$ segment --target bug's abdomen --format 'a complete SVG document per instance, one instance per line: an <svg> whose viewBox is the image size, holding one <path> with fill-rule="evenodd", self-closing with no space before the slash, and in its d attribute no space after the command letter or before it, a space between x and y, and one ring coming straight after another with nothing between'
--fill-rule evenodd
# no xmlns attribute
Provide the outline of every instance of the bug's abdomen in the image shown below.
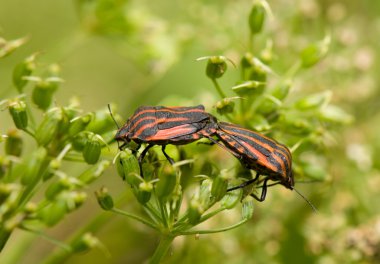
<svg viewBox="0 0 380 264"><path fill-rule="evenodd" d="M220 129L216 132L217 135L228 148L236 153L239 158L246 167L257 171L258 173L268 175L277 178L285 178L291 175L291 155L289 150L283 145L270 138L250 130L231 124L222 122L218 124Z"/></svg>

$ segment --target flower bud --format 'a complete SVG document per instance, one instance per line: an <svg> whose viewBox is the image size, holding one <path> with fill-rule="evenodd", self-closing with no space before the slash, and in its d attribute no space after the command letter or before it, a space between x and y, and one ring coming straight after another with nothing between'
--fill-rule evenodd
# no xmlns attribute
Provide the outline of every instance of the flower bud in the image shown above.
<svg viewBox="0 0 380 264"><path fill-rule="evenodd" d="M67 175L63 174L64 175L58 175L60 176L59 180L50 184L47 188L45 192L45 196L47 200L54 200L62 191L72 189L80 185L80 180L79 182L77 178L69 177Z"/></svg>
<svg viewBox="0 0 380 264"><path fill-rule="evenodd" d="M3 205L8 198L12 193L17 193L16 197L17 197L21 188L20 187L18 184L10 183L0 183L0 205Z"/></svg>
<svg viewBox="0 0 380 264"><path fill-rule="evenodd" d="M101 176L104 172L109 166L110 165L110 161L106 160L103 160L96 164L97 165L92 166L77 177L79 181L85 184L88 184L92 182Z"/></svg>
<svg viewBox="0 0 380 264"><path fill-rule="evenodd" d="M27 202L24 208L24 212L28 215L34 215L37 211L38 207L36 203L32 202L28 201L30 202Z"/></svg>
<svg viewBox="0 0 380 264"><path fill-rule="evenodd" d="M40 147L35 151L33 152L29 158L29 160L27 161L25 170L21 177L21 183L25 186L32 186L36 184L40 179L41 177L41 173L43 162L44 162L47 155L47 152L45 148L41 147Z"/></svg>
<svg viewBox="0 0 380 264"><path fill-rule="evenodd" d="M14 101L9 104L9 111L12 117L13 121L17 128L23 130L27 128L28 122L28 118L27 114L26 105L24 101Z"/></svg>
<svg viewBox="0 0 380 264"><path fill-rule="evenodd" d="M327 105L320 110L319 115L320 119L331 123L344 124L349 124L353 121L353 117L345 112L344 110L336 106L332 105Z"/></svg>
<svg viewBox="0 0 380 264"><path fill-rule="evenodd" d="M142 182L141 182L138 189L135 189L135 195L140 204L146 204L150 200L153 188L153 184L149 182L144 181Z"/></svg>
<svg viewBox="0 0 380 264"><path fill-rule="evenodd" d="M9 155L20 157L22 152L23 144L23 143L22 139L17 130L10 130L7 135L7 137L5 141L5 152L8 156Z"/></svg>
<svg viewBox="0 0 380 264"><path fill-rule="evenodd" d="M62 199L57 200L50 203L46 206L41 209L37 214L39 219L48 226L53 226L63 219L67 212L67 208L66 201Z"/></svg>
<svg viewBox="0 0 380 264"><path fill-rule="evenodd" d="M59 64L55 63L54 63L50 65L49 64L48 71L50 76L54 77L58 77L61 71L61 68Z"/></svg>
<svg viewBox="0 0 380 264"><path fill-rule="evenodd" d="M268 65L273 61L273 42L271 41L267 41L267 45L266 45L265 49L260 52L260 60L264 63Z"/></svg>
<svg viewBox="0 0 380 264"><path fill-rule="evenodd" d="M288 79L289 80L283 80L285 81L281 82L277 85L276 85L271 93L271 95L280 100L282 100L286 98L289 92L289 91L293 84L292 80Z"/></svg>
<svg viewBox="0 0 380 264"><path fill-rule="evenodd" d="M60 137L65 137L67 136L70 125L70 120L74 118L74 116L77 114L77 110L75 110L69 107L63 107L61 108L62 114L62 118L59 124L59 126L57 132L57 136Z"/></svg>
<svg viewBox="0 0 380 264"><path fill-rule="evenodd" d="M246 220L252 218L254 210L254 207L253 198L249 196L245 197L242 203L242 218Z"/></svg>
<svg viewBox="0 0 380 264"><path fill-rule="evenodd" d="M228 114L233 112L235 104L232 100L237 98L225 98L220 101L217 102L215 106L217 111L220 115L223 115Z"/></svg>
<svg viewBox="0 0 380 264"><path fill-rule="evenodd" d="M249 27L252 35L253 34L257 34L261 32L263 27L264 22L266 13L266 11L262 3L260 2L256 2L253 6L250 13L249 18Z"/></svg>
<svg viewBox="0 0 380 264"><path fill-rule="evenodd" d="M70 125L68 134L70 135L68 136L73 136L84 130L85 130L86 126L91 122L93 115L92 113L88 113L88 114L82 116L76 117L75 118L70 120Z"/></svg>
<svg viewBox="0 0 380 264"><path fill-rule="evenodd" d="M227 194L222 198L221 202L221 206L226 209L230 209L234 208L241 199L242 197L243 192L242 189L238 189L233 191L227 192Z"/></svg>
<svg viewBox="0 0 380 264"><path fill-rule="evenodd" d="M209 78L213 79L217 79L223 76L227 68L226 58L222 56L214 56L209 58L207 63L206 70L206 74Z"/></svg>
<svg viewBox="0 0 380 264"><path fill-rule="evenodd" d="M66 203L67 207L67 211L70 212L78 208L84 203L87 198L87 194L85 192L71 191L70 192L64 193L64 199Z"/></svg>
<svg viewBox="0 0 380 264"><path fill-rule="evenodd" d="M302 67L307 68L311 67L317 63L322 59L324 58L328 51L330 43L330 36L326 36L321 42L311 44L307 47L301 51L300 57L301 59Z"/></svg>
<svg viewBox="0 0 380 264"><path fill-rule="evenodd" d="M57 159L52 159L49 163L47 170L43 173L42 177L43 181L46 181L52 177L60 167L61 165L61 161Z"/></svg>
<svg viewBox="0 0 380 264"><path fill-rule="evenodd" d="M82 153L84 160L89 164L93 164L97 163L100 157L101 151L101 143L98 135L90 135L86 142L83 150Z"/></svg>
<svg viewBox="0 0 380 264"><path fill-rule="evenodd" d="M240 64L243 70L247 70L247 69L251 68L253 60L254 57L252 53L245 53L243 57L241 59Z"/></svg>
<svg viewBox="0 0 380 264"><path fill-rule="evenodd" d="M108 190L107 188L103 187L99 190L94 192L97 199L98 203L103 210L109 210L113 209L114 205L113 198L109 195Z"/></svg>
<svg viewBox="0 0 380 264"><path fill-rule="evenodd" d="M330 101L332 96L332 92L330 91L325 91L323 92L314 94L306 96L302 98L295 103L295 107L301 110L314 110L326 105Z"/></svg>
<svg viewBox="0 0 380 264"><path fill-rule="evenodd" d="M59 124L63 117L62 113L62 109L56 108L51 110L46 113L44 118L39 126L36 131L35 136L35 137L37 141L40 146L45 146L49 144L54 138L56 135L58 130Z"/></svg>
<svg viewBox="0 0 380 264"><path fill-rule="evenodd" d="M13 83L16 87L19 93L22 93L24 87L27 83L29 81L23 78L26 77L30 76L33 71L35 70L36 66L35 60L38 53L34 53L36 54L33 54L17 65L16 66L13 71Z"/></svg>
<svg viewBox="0 0 380 264"><path fill-rule="evenodd" d="M43 110L46 110L51 105L54 93L58 88L58 83L54 81L42 80L40 80L40 81L36 83L32 93L32 98L33 102L37 105L37 107Z"/></svg>
<svg viewBox="0 0 380 264"><path fill-rule="evenodd" d="M157 184L156 185L156 193L157 197L161 199L165 199L166 198L172 194L176 186L177 179L176 175L174 171L172 171L167 173L163 173L159 176L159 180Z"/></svg>
<svg viewBox="0 0 380 264"><path fill-rule="evenodd" d="M260 94L262 92L263 84L263 83L256 81L246 81L246 82L236 85L233 87L232 88L233 91L240 96L244 97L245 96L251 96L256 94Z"/></svg>
<svg viewBox="0 0 380 264"><path fill-rule="evenodd" d="M74 150L79 151L77 152L82 152L87 141L87 133L84 131L75 135L71 140L72 145Z"/></svg>
<svg viewBox="0 0 380 264"><path fill-rule="evenodd" d="M216 201L215 199L211 199L213 198L211 194L212 182L212 180L208 178L204 180L203 180L199 189L199 192L196 200L199 202L204 211L205 210L206 210L213 205Z"/></svg>
<svg viewBox="0 0 380 264"><path fill-rule="evenodd" d="M249 80L252 80L257 81L262 83L266 83L267 79L267 73L269 69L269 68L256 58L253 58L253 65L251 69L250 70ZM262 85L258 87L262 89L258 90L262 92L265 87L265 85Z"/></svg>
<svg viewBox="0 0 380 264"><path fill-rule="evenodd" d="M227 191L228 181L229 177L226 170L222 170L221 173L221 175L219 175L214 178L212 182L211 194L214 200L217 201L221 200L223 198Z"/></svg>
<svg viewBox="0 0 380 264"><path fill-rule="evenodd" d="M94 248L100 243L98 239L91 234L89 233L85 233L85 234L75 241L73 243L71 247L73 252L78 253L82 253Z"/></svg>
<svg viewBox="0 0 380 264"><path fill-rule="evenodd" d="M188 211L188 216L190 224L195 225L199 223L202 215L204 212L204 210L201 204L198 199L194 198L192 199L191 200L190 205Z"/></svg>
<svg viewBox="0 0 380 264"><path fill-rule="evenodd" d="M138 177L140 174L140 169L138 161L136 157L132 154L131 150L127 149L126 149L122 151L121 152L116 160L116 161L117 170L122 179L128 181L126 182L132 186L137 187L138 187L141 182L140 178Z"/></svg>
<svg viewBox="0 0 380 264"><path fill-rule="evenodd" d="M6 57L18 48L25 44L27 42L28 38L24 37L25 38L15 39L17 40L6 41L5 39L1 38L0 39L0 58Z"/></svg>

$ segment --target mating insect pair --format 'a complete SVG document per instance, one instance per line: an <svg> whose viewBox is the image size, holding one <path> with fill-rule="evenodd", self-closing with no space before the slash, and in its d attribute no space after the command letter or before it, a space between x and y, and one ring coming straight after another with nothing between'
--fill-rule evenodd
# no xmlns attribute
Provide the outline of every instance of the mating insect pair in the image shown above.
<svg viewBox="0 0 380 264"><path fill-rule="evenodd" d="M287 147L270 138L250 130L241 127L237 125L223 122L218 122L216 118L205 111L204 106L200 105L192 107L181 107L145 106L138 108L124 126L117 131L115 139L124 143L119 148L121 149L132 140L138 144L137 151L143 143L148 144L138 158L141 173L142 162L148 150L155 145L161 145L163 153L170 163L174 163L173 159L168 156L165 150L166 144L181 145L190 143L202 138L208 138L212 143L220 146L239 159L245 167L256 171L256 177L238 186L228 189L229 191L244 187L257 181L261 175L266 176L263 182L263 187L261 197L252 196L261 201L265 200L269 180L275 181L275 184L280 184L292 190L294 189L294 180L292 170L292 159L291 154Z"/></svg>

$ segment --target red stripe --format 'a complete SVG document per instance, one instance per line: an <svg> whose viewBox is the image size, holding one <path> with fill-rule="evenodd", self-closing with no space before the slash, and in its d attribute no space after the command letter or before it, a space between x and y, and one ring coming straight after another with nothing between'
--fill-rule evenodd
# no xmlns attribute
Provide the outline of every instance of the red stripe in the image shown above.
<svg viewBox="0 0 380 264"><path fill-rule="evenodd" d="M184 125L178 126L173 128L161 130L158 130L156 134L150 137L147 137L146 140L148 141L165 140L177 137L194 133L196 130L196 128L195 127L188 124L186 124Z"/></svg>

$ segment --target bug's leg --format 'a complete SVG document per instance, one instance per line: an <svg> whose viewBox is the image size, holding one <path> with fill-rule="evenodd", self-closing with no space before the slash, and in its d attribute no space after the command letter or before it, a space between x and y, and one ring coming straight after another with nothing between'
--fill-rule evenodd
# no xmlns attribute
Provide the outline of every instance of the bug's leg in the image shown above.
<svg viewBox="0 0 380 264"><path fill-rule="evenodd" d="M134 150L132 150L132 154L135 155L136 155L136 154L140 148L141 147L141 143L140 142Z"/></svg>
<svg viewBox="0 0 380 264"><path fill-rule="evenodd" d="M150 148L154 146L153 144L149 144L142 152L138 158L138 161L140 169L140 174L143 178L142 162L146 154Z"/></svg>
<svg viewBox="0 0 380 264"><path fill-rule="evenodd" d="M165 152L166 145L162 145L162 151L164 155L167 159L172 166L174 163L175 163L173 159Z"/></svg>
<svg viewBox="0 0 380 264"><path fill-rule="evenodd" d="M267 183L269 179L270 178L268 178L264 180L263 187L260 199L259 197L258 197L254 194L250 194L250 196L251 196L257 200L258 201L263 202L265 200L267 191Z"/></svg>
<svg viewBox="0 0 380 264"><path fill-rule="evenodd" d="M118 146L118 147L121 152L124 148L128 143L129 142L124 142L122 145Z"/></svg>
<svg viewBox="0 0 380 264"><path fill-rule="evenodd" d="M242 183L242 184L239 185L231 188L227 189L227 192L242 188L243 188L255 182L259 178L260 174L256 174L255 178ZM263 191L264 193L264 188L266 189L266 186L266 185L263 187ZM266 184L266 180L265 183ZM265 189L265 193L266 191Z"/></svg>

